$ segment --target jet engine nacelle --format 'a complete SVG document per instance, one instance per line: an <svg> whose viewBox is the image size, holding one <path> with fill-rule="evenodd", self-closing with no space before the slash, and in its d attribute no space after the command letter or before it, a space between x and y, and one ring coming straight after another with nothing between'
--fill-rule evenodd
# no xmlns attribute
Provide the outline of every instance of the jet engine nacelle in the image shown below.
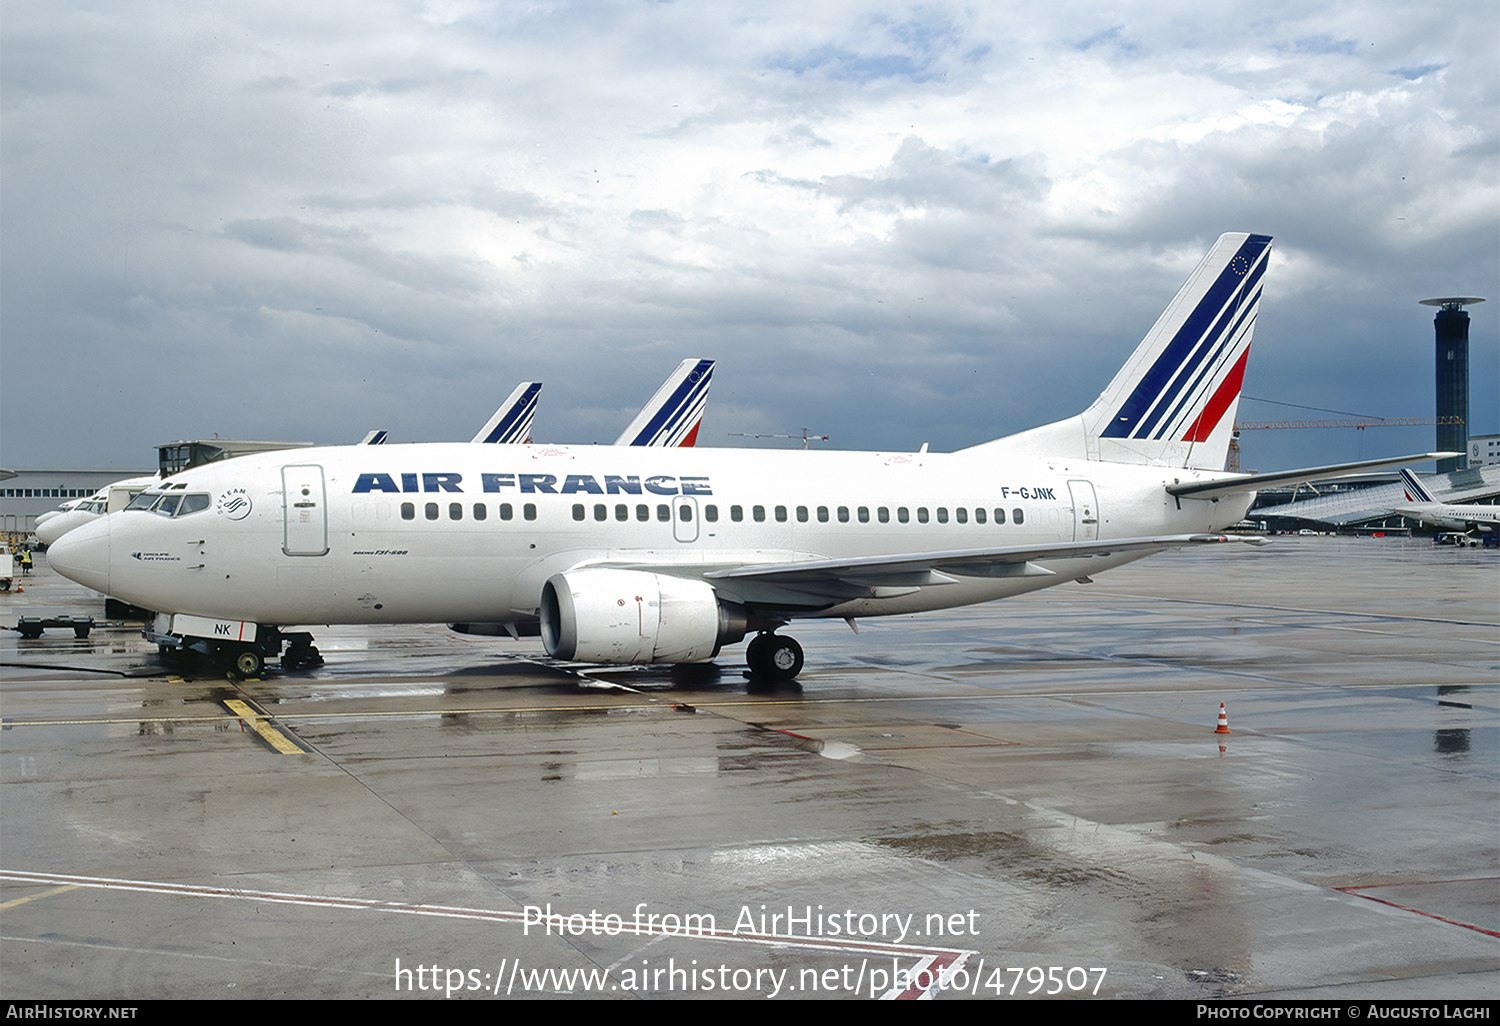
<svg viewBox="0 0 1500 1026"><path fill-rule="evenodd" d="M710 584L643 571L602 568L587 568L556 574L544 584L540 610L541 634L547 653L557 659L610 664L703 662L715 657L722 645L740 641L748 630L746 610L738 604L721 601Z"/></svg>

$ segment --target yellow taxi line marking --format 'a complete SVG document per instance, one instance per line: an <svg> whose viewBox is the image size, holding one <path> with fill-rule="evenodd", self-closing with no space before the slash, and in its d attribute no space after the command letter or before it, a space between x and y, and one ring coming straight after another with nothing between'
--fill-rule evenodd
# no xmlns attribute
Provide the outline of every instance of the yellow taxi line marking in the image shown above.
<svg viewBox="0 0 1500 1026"><path fill-rule="evenodd" d="M224 701L225 706L250 725L261 738L280 754L304 754L303 750L270 724L269 719L254 711L243 701L232 699Z"/></svg>
<svg viewBox="0 0 1500 1026"><path fill-rule="evenodd" d="M83 885L71 884L53 888L37 894L11 900L0 904L0 912L28 902L77 889Z"/></svg>

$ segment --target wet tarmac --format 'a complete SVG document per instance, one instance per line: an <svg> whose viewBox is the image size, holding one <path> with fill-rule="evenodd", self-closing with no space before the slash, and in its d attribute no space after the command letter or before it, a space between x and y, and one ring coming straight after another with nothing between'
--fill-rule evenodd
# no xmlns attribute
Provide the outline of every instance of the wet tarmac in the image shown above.
<svg viewBox="0 0 1500 1026"><path fill-rule="evenodd" d="M133 625L0 638L0 995L6 998L645 997L1155 997L1496 998L1500 965L1500 555L1432 546L1424 541L1286 537L1261 550L1163 553L1096 579L989 606L904 618L795 625L808 665L795 685L747 681L737 645L706 673L647 668L576 673L541 661L539 643L458 636L441 627L314 629L326 666L238 683L192 667L168 674ZM0 616L103 613L102 600L49 572L43 559L22 594L0 596ZM1213 732L1223 702L1231 734Z"/></svg>

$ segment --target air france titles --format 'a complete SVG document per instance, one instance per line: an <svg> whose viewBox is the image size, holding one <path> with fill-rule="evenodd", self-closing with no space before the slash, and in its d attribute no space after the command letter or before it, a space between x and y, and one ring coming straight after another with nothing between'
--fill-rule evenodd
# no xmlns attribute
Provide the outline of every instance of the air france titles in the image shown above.
<svg viewBox="0 0 1500 1026"><path fill-rule="evenodd" d="M670 475L602 475L602 484L595 474L568 474L559 482L558 475L539 473L497 473L485 472L480 474L482 491L488 493L514 491L523 494L573 495L578 494L611 495L712 495L708 477L677 477ZM369 493L463 493L463 474L442 472L438 473L361 473L352 488L354 494Z"/></svg>

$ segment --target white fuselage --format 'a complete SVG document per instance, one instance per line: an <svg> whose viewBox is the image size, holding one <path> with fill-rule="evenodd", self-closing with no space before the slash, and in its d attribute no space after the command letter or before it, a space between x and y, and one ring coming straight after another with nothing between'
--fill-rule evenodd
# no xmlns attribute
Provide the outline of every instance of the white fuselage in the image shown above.
<svg viewBox="0 0 1500 1026"><path fill-rule="evenodd" d="M1212 532L1240 520L1254 495L1247 492L1216 500L1175 499L1163 490L1166 483L1223 477L1211 472L1071 459L997 458L978 449L952 454L437 444L302 449L251 456L194 468L160 483L162 493L199 497L185 516L131 508L72 531L56 555L68 575L112 596L159 611L276 624L444 622L505 622L535 616L546 579L580 564L670 567L683 577L744 565ZM831 601L813 596L797 615L861 617L952 607L1036 590L1139 558L1134 551L1099 558L1046 560L1046 576L973 576ZM756 604L758 586L722 581L714 586L726 599Z"/></svg>
<svg viewBox="0 0 1500 1026"><path fill-rule="evenodd" d="M1394 508L1394 512L1430 525L1451 530L1468 530L1476 527L1481 530L1493 530L1500 521L1500 507L1472 504L1416 503Z"/></svg>

